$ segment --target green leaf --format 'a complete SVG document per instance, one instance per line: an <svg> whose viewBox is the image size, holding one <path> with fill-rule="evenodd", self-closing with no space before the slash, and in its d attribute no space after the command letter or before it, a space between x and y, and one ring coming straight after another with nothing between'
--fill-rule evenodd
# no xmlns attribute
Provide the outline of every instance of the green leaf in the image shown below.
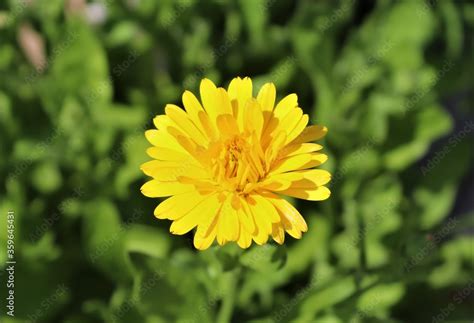
<svg viewBox="0 0 474 323"><path fill-rule="evenodd" d="M110 201L99 199L88 204L84 210L83 223L83 236L86 254L87 258L91 264L99 269L112 280L123 282L131 281L133 274L133 269L125 247L125 228L121 225L119 215L117 209Z"/></svg>
<svg viewBox="0 0 474 323"><path fill-rule="evenodd" d="M49 162L45 162L38 165L34 168L32 175L32 183L35 188L42 193L48 194L53 192L57 190L62 184L62 177L60 171L58 167L55 163Z"/></svg>
<svg viewBox="0 0 474 323"><path fill-rule="evenodd" d="M405 293L405 289L402 283L394 283L390 284L381 284L369 289L365 292L358 298L357 305L360 314L369 316L384 317L388 317L390 312L391 307L398 303Z"/></svg>
<svg viewBox="0 0 474 323"><path fill-rule="evenodd" d="M150 256L154 257L163 258L167 256L170 247L170 243L167 237L164 233L149 226L134 224L127 228L126 235L126 249L130 252L135 252L144 254Z"/></svg>

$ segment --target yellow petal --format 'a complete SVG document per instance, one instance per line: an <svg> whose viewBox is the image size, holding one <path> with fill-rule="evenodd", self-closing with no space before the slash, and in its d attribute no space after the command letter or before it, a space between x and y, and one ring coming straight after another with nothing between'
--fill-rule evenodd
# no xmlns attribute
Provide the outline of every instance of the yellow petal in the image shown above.
<svg viewBox="0 0 474 323"><path fill-rule="evenodd" d="M284 118L280 119L277 127L274 132L285 131L287 135L287 142L288 140L288 136L298 123L302 117L303 116L303 112L301 108L294 108L289 111Z"/></svg>
<svg viewBox="0 0 474 323"><path fill-rule="evenodd" d="M239 219L239 222L242 224L246 231L252 234L254 233L256 229L255 225L254 220L251 213L250 214L244 211L243 206L237 210L237 214ZM241 203L246 203L245 201L241 201Z"/></svg>
<svg viewBox="0 0 474 323"><path fill-rule="evenodd" d="M213 82L206 78L201 81L200 88L201 101L202 101L204 108L209 116L210 116L211 120L215 120L218 114L219 110L218 102L217 97L217 88Z"/></svg>
<svg viewBox="0 0 474 323"><path fill-rule="evenodd" d="M320 139L326 135L327 131L327 127L323 126L316 125L312 125L307 127L303 130L303 131L299 136L295 138L292 144L297 143L301 143L315 141Z"/></svg>
<svg viewBox="0 0 474 323"><path fill-rule="evenodd" d="M231 100L237 100L240 107L244 106L248 99L252 98L252 80L248 77L243 78L237 77L232 80L229 85L228 90L229 96Z"/></svg>
<svg viewBox="0 0 474 323"><path fill-rule="evenodd" d="M331 179L331 175L328 171L320 169L313 169L309 170L299 171L297 173L302 175L304 178L318 186L321 186L327 184ZM300 185L301 186L296 185L295 187L305 187Z"/></svg>
<svg viewBox="0 0 474 323"><path fill-rule="evenodd" d="M283 226L283 229L291 236L296 239L300 239L302 236L302 231L297 228L294 224L290 222L287 218L283 217L282 218L281 222Z"/></svg>
<svg viewBox="0 0 474 323"><path fill-rule="evenodd" d="M262 111L272 111L274 107L276 95L276 89L274 84L272 83L265 83L261 88L257 96L257 100L260 104Z"/></svg>
<svg viewBox="0 0 474 323"><path fill-rule="evenodd" d="M314 167L323 164L327 159L327 155L319 153L313 153L309 154L303 154L292 156L276 161L272 167L271 174L283 173L294 170L305 169Z"/></svg>
<svg viewBox="0 0 474 323"><path fill-rule="evenodd" d="M205 165L206 159L205 151L207 151L207 147L204 147L198 144L178 129L173 127L169 127L168 130L169 134L173 137L186 152L198 162Z"/></svg>
<svg viewBox="0 0 474 323"><path fill-rule="evenodd" d="M234 114L237 120L238 126L239 124L240 129L243 129L244 121L244 109L247 101L253 97L252 91L252 82L250 78L246 77L242 79L238 77L232 80L229 85L228 90L230 100L237 103L235 107L236 114Z"/></svg>
<svg viewBox="0 0 474 323"><path fill-rule="evenodd" d="M200 111L204 111L203 107L202 106L199 101L193 93L187 90L183 93L182 97L182 101L185 109L188 114L189 114L190 118L193 118L198 117L197 116Z"/></svg>
<svg viewBox="0 0 474 323"><path fill-rule="evenodd" d="M271 138L271 143L265 153L265 159L267 168L267 172L272 166L275 166L273 164L279 153L283 147L285 142L286 142L286 132L282 131L280 131L272 140Z"/></svg>
<svg viewBox="0 0 474 323"><path fill-rule="evenodd" d="M263 244L267 243L269 234L262 228L257 228L257 233L256 233L252 235L252 239L259 245L263 245Z"/></svg>
<svg viewBox="0 0 474 323"><path fill-rule="evenodd" d="M152 146L154 147L149 147L146 151L149 156L153 158L158 160L169 161L183 161L189 159L189 154L167 148Z"/></svg>
<svg viewBox="0 0 474 323"><path fill-rule="evenodd" d="M157 147L161 147L171 149L173 149L180 152L186 152L186 150L177 142L175 138L168 133L168 132L153 129L145 131L145 136L148 141L153 145Z"/></svg>
<svg viewBox="0 0 474 323"><path fill-rule="evenodd" d="M280 120L284 117L293 109L298 105L297 95L293 93L293 94L288 95L281 100L277 105L274 110L274 116Z"/></svg>
<svg viewBox="0 0 474 323"><path fill-rule="evenodd" d="M276 181L280 180L284 181L293 182L298 181L304 179L304 175L301 173L302 171L300 172L292 172L276 174L272 175L267 178L267 181Z"/></svg>
<svg viewBox="0 0 474 323"><path fill-rule="evenodd" d="M221 206L217 198L217 194L212 195L208 196L184 216L176 220L171 224L170 228L170 232L177 235L181 235L187 233L200 223L202 222L203 218L207 217L214 212Z"/></svg>
<svg viewBox="0 0 474 323"><path fill-rule="evenodd" d="M181 167L180 163L175 161L169 161L154 160L143 163L139 168L147 175L153 177L157 177L164 178L162 181L175 181L176 177L169 176L169 170L175 170ZM166 176L158 176L163 173Z"/></svg>
<svg viewBox="0 0 474 323"><path fill-rule="evenodd" d="M261 142L262 140L262 146L265 148L269 146L269 143L277 137L278 133L274 133L280 123L280 120L273 115L268 113L264 112L264 126L263 128ZM286 136L286 132L280 130L280 134L282 131Z"/></svg>
<svg viewBox="0 0 474 323"><path fill-rule="evenodd" d="M217 91L217 99L218 111L218 115L227 114L233 116L233 113L231 104L229 96L227 92L224 88L218 88Z"/></svg>
<svg viewBox="0 0 474 323"><path fill-rule="evenodd" d="M303 175L296 172L291 172L287 173L274 174L265 179L267 180L262 181L258 187L261 189L264 189L274 191L284 190L290 188L293 182L300 181L304 179Z"/></svg>
<svg viewBox="0 0 474 323"><path fill-rule="evenodd" d="M178 161L169 161L153 160L145 163L141 165L141 170L147 175L152 177L156 180L163 182L170 182L177 181L180 177L185 175L200 179L204 179L209 178L209 174L207 170L204 169L198 165L192 160L188 156L188 159L182 162Z"/></svg>
<svg viewBox="0 0 474 323"><path fill-rule="evenodd" d="M298 211L297 209L292 206L289 202L282 198L274 194L270 194L266 196L269 200L275 207L280 213L280 217L281 216L289 222L289 223L300 231L306 232L308 229L307 225L304 219Z"/></svg>
<svg viewBox="0 0 474 323"><path fill-rule="evenodd" d="M153 122L156 128L161 131L166 131L167 127L174 125L174 124L170 118L168 116L164 115L157 115L153 120Z"/></svg>
<svg viewBox="0 0 474 323"><path fill-rule="evenodd" d="M199 115L200 113L204 113L205 115L205 112L202 106L198 100L193 93L189 91L185 91L182 96L182 101L185 109L188 114L189 117L195 125L199 128L202 133L207 134L207 133L200 119ZM208 138L210 138L209 135Z"/></svg>
<svg viewBox="0 0 474 323"><path fill-rule="evenodd" d="M293 129L289 132L286 143L290 143L291 142L300 135L302 131L306 128L307 125L309 120L309 116L306 114L304 114L300 119Z"/></svg>
<svg viewBox="0 0 474 323"><path fill-rule="evenodd" d="M219 215L217 232L218 240L227 241L235 241L238 239L240 226L238 217L237 212L234 208L231 203L231 197L229 197L224 203L220 212ZM222 236L222 239L218 238Z"/></svg>
<svg viewBox="0 0 474 323"><path fill-rule="evenodd" d="M276 223L272 224L272 236L273 240L277 242L278 244L282 245L284 242L285 237L284 230L281 224L279 223Z"/></svg>
<svg viewBox="0 0 474 323"><path fill-rule="evenodd" d="M278 213L272 204L265 198L258 194L251 194L251 198L252 197L255 199L256 203L256 207L265 217L268 220L272 223L278 223L280 220ZM268 233L271 233L271 230L268 230Z"/></svg>
<svg viewBox="0 0 474 323"><path fill-rule="evenodd" d="M238 134L239 133L239 129L236 122L235 118L231 115L225 114L227 115L221 115L217 117L217 126L220 132L221 132L221 136L223 135L227 137L232 137Z"/></svg>
<svg viewBox="0 0 474 323"><path fill-rule="evenodd" d="M257 138L260 138L264 124L264 120L263 115L258 103L255 99L251 99L247 101L244 110L244 123L241 128L251 132L255 131Z"/></svg>
<svg viewBox="0 0 474 323"><path fill-rule="evenodd" d="M271 213L275 212L274 208L270 207L266 204L262 203L262 201L257 194L252 194L247 196L246 200L248 204L252 214L258 230L259 231L263 230L267 235L271 233L271 225L273 217ZM275 221L276 223L279 219Z"/></svg>
<svg viewBox="0 0 474 323"><path fill-rule="evenodd" d="M320 186L324 185L330 181L331 177L330 173L324 170L316 169L309 170L299 171L284 173L273 175L263 182L259 188L274 191L278 191L283 194L286 194L282 192L289 189L297 189L316 190ZM286 195L294 196L290 194Z"/></svg>
<svg viewBox="0 0 474 323"><path fill-rule="evenodd" d="M284 190L290 188L291 184L292 184L291 181L286 180L281 178L274 178L274 176L271 177L262 182L255 186L258 188L264 190L277 191Z"/></svg>
<svg viewBox="0 0 474 323"><path fill-rule="evenodd" d="M323 186L321 186L314 189L294 188L290 188L286 190L279 191L280 194L282 194L302 199L314 201L319 201L327 199L330 195L330 191L327 187Z"/></svg>
<svg viewBox="0 0 474 323"><path fill-rule="evenodd" d="M239 239L237 241L238 244L241 248L246 249L251 245L252 237L250 233L246 231L243 225L241 223Z"/></svg>
<svg viewBox="0 0 474 323"><path fill-rule="evenodd" d="M254 210L251 209L250 204L246 199L242 204L242 206L245 212L252 217L255 224L255 230L252 234L252 238L257 244L261 245L266 243L268 239L268 234L269 234L266 228L270 222L270 228L271 226L271 222L266 220L262 217L254 214ZM255 201L251 202L255 204Z"/></svg>
<svg viewBox="0 0 474 323"><path fill-rule="evenodd" d="M202 111L198 112L198 117L203 128L206 134L211 141L215 141L218 136L217 134L217 130L213 121L212 123L208 114Z"/></svg>
<svg viewBox="0 0 474 323"><path fill-rule="evenodd" d="M182 184L178 182L161 182L157 180L152 180L147 182L141 187L141 191L145 196L150 197L164 197L184 193L194 190L194 188L192 185Z"/></svg>
<svg viewBox="0 0 474 323"><path fill-rule="evenodd" d="M204 135L196 126L182 109L174 105L168 104L165 108L166 115L187 135L198 144L202 146L207 146L208 142L207 138Z"/></svg>
<svg viewBox="0 0 474 323"><path fill-rule="evenodd" d="M217 216L212 216L208 219L213 221L209 223L202 223L198 224L198 228L193 239L194 245L198 250L204 250L208 248L216 238L217 228Z"/></svg>
<svg viewBox="0 0 474 323"><path fill-rule="evenodd" d="M221 210L224 199L220 198L217 194L218 202L218 208L214 210L207 215L203 219L198 225L194 238L194 243L197 249L203 250L208 247L216 239L217 233L218 220L218 216Z"/></svg>
<svg viewBox="0 0 474 323"><path fill-rule="evenodd" d="M321 150L323 146L313 143L294 143L296 144L291 144L285 147L279 154L279 156L284 157L282 158L287 157L295 155L313 152Z"/></svg>
<svg viewBox="0 0 474 323"><path fill-rule="evenodd" d="M154 213L155 217L162 219L166 219L175 220L183 216L188 213L208 196L202 195L194 191L190 192L171 196L161 203L155 208Z"/></svg>

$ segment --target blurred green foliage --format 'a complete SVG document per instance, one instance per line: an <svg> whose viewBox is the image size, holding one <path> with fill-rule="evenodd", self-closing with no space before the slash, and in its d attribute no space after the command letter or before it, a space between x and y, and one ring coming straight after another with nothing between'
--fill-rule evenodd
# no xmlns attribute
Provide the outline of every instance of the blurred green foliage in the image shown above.
<svg viewBox="0 0 474 323"><path fill-rule="evenodd" d="M472 134L458 141L438 140L459 134L456 124L472 115L472 94L474 5L468 1L281 1L271 0L183 1L125 0L89 2L57 0L9 1L0 4L0 211L3 217L9 209L16 213L16 318L7 317L4 304L5 273L2 269L1 322L43 321L48 322L243 322L429 322L439 314L450 320L473 320L472 295L458 304L451 295L467 288L472 294L473 260L472 212L448 222L461 183L473 162ZM324 143L330 159L327 167L333 174L331 199L320 203L296 202L309 225L309 232L296 242L289 238L284 246L255 246L244 252L232 245L196 252L188 237L173 237L168 232L168 223L153 218L153 207L159 202L142 197L138 189L145 180L138 167L146 160L144 130L151 127L152 116L162 113L165 103L179 103L183 89L197 90L201 78L207 77L224 86L237 75L253 77L255 88L268 81L276 83L279 97L294 92L313 123L328 125L329 133ZM6 230L1 229L0 265L6 264ZM449 153L435 160L429 149L440 150L448 144ZM455 304L455 310L446 312L448 304ZM444 108L454 102L454 112Z"/></svg>

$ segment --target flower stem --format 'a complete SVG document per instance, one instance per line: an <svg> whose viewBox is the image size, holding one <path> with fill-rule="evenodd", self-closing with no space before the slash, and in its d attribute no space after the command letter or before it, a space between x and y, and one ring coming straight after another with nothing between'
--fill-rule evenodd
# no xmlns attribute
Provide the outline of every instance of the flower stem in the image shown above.
<svg viewBox="0 0 474 323"><path fill-rule="evenodd" d="M235 303L236 290L238 282L240 275L240 268L236 268L232 273L229 273L227 288L226 292L223 298L223 302L218 314L217 321L219 323L227 323L231 322L233 312Z"/></svg>

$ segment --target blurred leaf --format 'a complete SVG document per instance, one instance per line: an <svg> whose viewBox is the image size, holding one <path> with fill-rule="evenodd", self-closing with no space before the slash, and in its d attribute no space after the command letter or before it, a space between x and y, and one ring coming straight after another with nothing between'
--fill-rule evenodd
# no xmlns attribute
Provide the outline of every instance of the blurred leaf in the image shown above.
<svg viewBox="0 0 474 323"><path fill-rule="evenodd" d="M106 200L95 200L87 205L83 219L84 242L86 249L86 255L91 263L100 269L111 279L121 282L126 282L130 280L133 274L133 269L125 248L125 231L120 222L117 210L113 204Z"/></svg>
<svg viewBox="0 0 474 323"><path fill-rule="evenodd" d="M45 162L35 167L32 175L32 179L33 185L37 189L42 193L52 193L60 187L62 183L62 178L58 168L56 164L49 162Z"/></svg>
<svg viewBox="0 0 474 323"><path fill-rule="evenodd" d="M302 301L299 312L300 316L295 320L298 321L311 320L318 312L328 307L338 303L351 296L356 290L356 286L353 278L349 277L341 277L330 286L322 290L313 292Z"/></svg>
<svg viewBox="0 0 474 323"><path fill-rule="evenodd" d="M374 287L363 293L359 298L357 304L358 309L365 315L371 316L382 317L387 317L389 313L390 308L397 303L398 303L404 294L405 289L402 283L395 283L391 284L382 284Z"/></svg>
<svg viewBox="0 0 474 323"><path fill-rule="evenodd" d="M135 224L128 228L126 235L126 249L130 252L137 252L145 254L153 257L157 257L161 258L165 257L168 253L170 246L169 241L166 237L163 232L154 229L148 226L140 225Z"/></svg>

